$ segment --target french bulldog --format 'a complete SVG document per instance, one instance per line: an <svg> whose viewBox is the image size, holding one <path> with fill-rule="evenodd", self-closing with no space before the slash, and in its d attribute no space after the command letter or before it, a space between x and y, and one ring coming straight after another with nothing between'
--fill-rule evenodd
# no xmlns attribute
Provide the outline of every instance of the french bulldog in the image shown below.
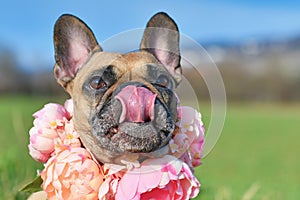
<svg viewBox="0 0 300 200"><path fill-rule="evenodd" d="M180 82L182 70L180 65L179 38L179 33L177 25L166 13L161 12L154 15L147 24L138 51L129 52L125 54L104 51L97 41L91 29L80 19L72 15L64 14L56 21L54 29L55 64L54 69L54 75L58 82L70 95L74 103L74 126L80 137L84 146L92 152L96 159L103 163L115 163L129 155L141 155L139 159L146 155L154 156L165 153L164 149L167 145L172 136L177 118L177 99L174 90Z"/></svg>

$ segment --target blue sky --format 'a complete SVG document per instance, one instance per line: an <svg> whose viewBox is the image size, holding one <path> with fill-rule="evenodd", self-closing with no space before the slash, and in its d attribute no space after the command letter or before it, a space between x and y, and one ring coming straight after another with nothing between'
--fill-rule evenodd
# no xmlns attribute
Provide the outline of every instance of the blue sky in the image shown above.
<svg viewBox="0 0 300 200"><path fill-rule="evenodd" d="M120 32L136 28L143 28L150 17L158 11L164 11L174 18L179 26L181 32L191 37L200 42L223 39L236 40L251 38L260 38L285 37L300 34L300 1L271 1L247 0L243 1L235 0L207 0L191 1L187 0L183 1L176 0L160 1L111 1L89 0L28 0L24 1L14 0L2 1L0 11L0 47L9 49L15 53L18 63L22 66L35 70L39 67L39 63L54 63L53 54L52 34L55 21L62 13L70 13L78 16L86 22L93 30L97 38L100 43L111 36Z"/></svg>

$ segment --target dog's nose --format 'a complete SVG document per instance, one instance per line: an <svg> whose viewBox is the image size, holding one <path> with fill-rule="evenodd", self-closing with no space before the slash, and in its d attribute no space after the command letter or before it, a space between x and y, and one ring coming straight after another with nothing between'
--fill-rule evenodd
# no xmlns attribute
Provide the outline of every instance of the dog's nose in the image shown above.
<svg viewBox="0 0 300 200"><path fill-rule="evenodd" d="M132 122L137 122L135 123L151 121L154 119L154 108L155 100L157 95L152 93L151 91L144 87L140 87L133 85L129 85L125 87L113 98L117 99L121 102L122 106L122 112L119 120L119 124L125 121Z"/></svg>

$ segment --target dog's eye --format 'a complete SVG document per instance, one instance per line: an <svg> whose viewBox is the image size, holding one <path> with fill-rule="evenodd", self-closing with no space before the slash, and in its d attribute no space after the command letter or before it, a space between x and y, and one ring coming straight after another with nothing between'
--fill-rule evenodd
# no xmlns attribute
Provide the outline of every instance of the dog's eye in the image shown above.
<svg viewBox="0 0 300 200"><path fill-rule="evenodd" d="M96 90L98 90L103 89L107 87L107 85L100 76L95 76L97 77L93 77L90 82L90 87Z"/></svg>
<svg viewBox="0 0 300 200"><path fill-rule="evenodd" d="M157 84L164 87L170 87L170 82L169 78L165 75L161 75L157 78L156 83Z"/></svg>

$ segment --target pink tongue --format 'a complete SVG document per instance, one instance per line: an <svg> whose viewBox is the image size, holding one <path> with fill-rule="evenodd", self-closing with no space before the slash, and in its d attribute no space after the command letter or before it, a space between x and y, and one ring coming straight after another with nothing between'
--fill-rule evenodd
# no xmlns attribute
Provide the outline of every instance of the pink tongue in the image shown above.
<svg viewBox="0 0 300 200"><path fill-rule="evenodd" d="M143 87L138 87L131 85L129 85L122 89L115 97L117 99L121 102L122 106L122 112L120 118L119 123L121 123L125 121L134 122L143 122L151 120L151 122L154 118L154 103L157 95L152 93L152 92L147 89Z"/></svg>

